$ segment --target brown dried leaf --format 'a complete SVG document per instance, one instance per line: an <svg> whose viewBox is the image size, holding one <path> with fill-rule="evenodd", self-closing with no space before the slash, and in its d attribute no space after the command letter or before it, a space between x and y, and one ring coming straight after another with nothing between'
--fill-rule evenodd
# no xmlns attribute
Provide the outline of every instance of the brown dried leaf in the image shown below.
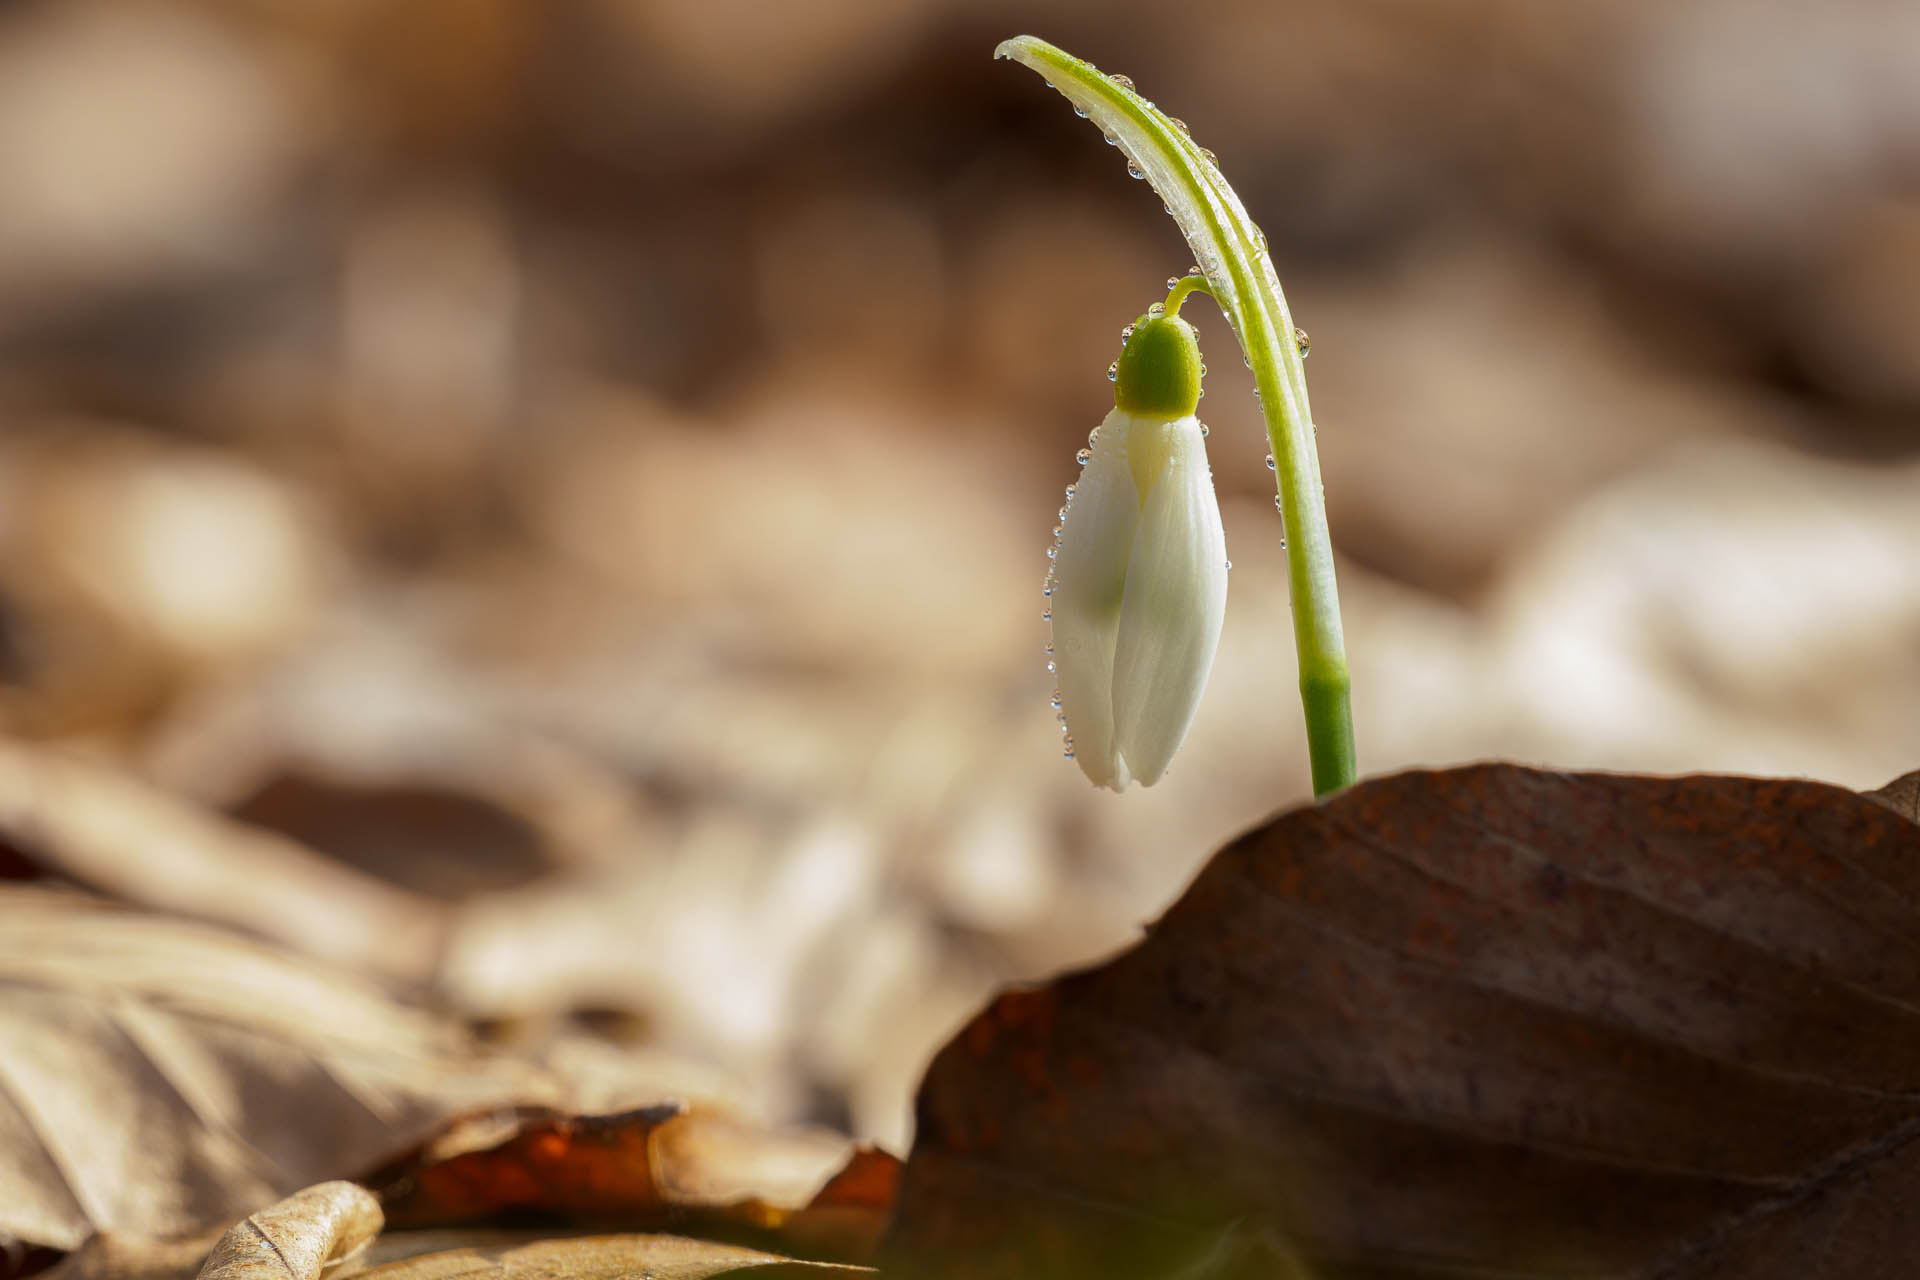
<svg viewBox="0 0 1920 1280"><path fill-rule="evenodd" d="M527 1216L578 1224L686 1228L796 1247L810 1255L859 1260L870 1255L891 1205L896 1160L874 1152L852 1152L846 1139L812 1130L770 1131L671 1103L616 1115L574 1116L530 1108L510 1117L476 1116L364 1180L380 1194L389 1220L398 1228L418 1229Z"/></svg>
<svg viewBox="0 0 1920 1280"><path fill-rule="evenodd" d="M430 1132L453 1114L488 1105L553 1098L556 1088L541 1071L482 1056L455 1026L395 1002L371 985L216 929L116 909L70 894L29 886L0 887L0 1237L71 1250L96 1229L155 1239L192 1236L321 1179L365 1168Z"/></svg>
<svg viewBox="0 0 1920 1280"><path fill-rule="evenodd" d="M1102 967L996 1001L938 1055L919 1098L919 1139L907 1167L887 1257L932 1278L1281 1274L1297 1263L1316 1277L1563 1276L1848 1280L1904 1274L1920 1249L1920 1095L1920 829L1852 792L1800 781L1558 774L1496 765L1383 778L1279 818L1222 851L1140 945Z"/></svg>
<svg viewBox="0 0 1920 1280"><path fill-rule="evenodd" d="M1920 769L1900 777L1875 790L1863 793L1868 798L1884 805L1911 821L1920 822Z"/></svg>

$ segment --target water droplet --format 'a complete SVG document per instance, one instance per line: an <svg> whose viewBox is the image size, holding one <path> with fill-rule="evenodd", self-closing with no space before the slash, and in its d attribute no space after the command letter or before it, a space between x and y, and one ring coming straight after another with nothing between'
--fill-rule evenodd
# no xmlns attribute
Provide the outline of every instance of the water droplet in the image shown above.
<svg viewBox="0 0 1920 1280"><path fill-rule="evenodd" d="M1065 487L1064 491L1068 499L1072 497L1076 491L1076 485L1070 484Z"/></svg>
<svg viewBox="0 0 1920 1280"><path fill-rule="evenodd" d="M1117 381L1117 376L1119 367L1119 363L1116 359L1108 366L1107 373L1107 377L1110 382Z"/></svg>
<svg viewBox="0 0 1920 1280"><path fill-rule="evenodd" d="M1190 264L1186 269L1186 274L1190 276L1198 275L1202 274L1201 269L1197 264Z"/></svg>
<svg viewBox="0 0 1920 1280"><path fill-rule="evenodd" d="M1053 534L1057 541L1061 536L1063 532L1063 526L1057 524L1053 530Z"/></svg>
<svg viewBox="0 0 1920 1280"><path fill-rule="evenodd" d="M1171 205L1163 202L1163 211L1170 215L1173 213Z"/></svg>
<svg viewBox="0 0 1920 1280"><path fill-rule="evenodd" d="M1165 306L1164 302L1155 302L1148 307L1147 314L1151 317L1158 317L1165 314Z"/></svg>
<svg viewBox="0 0 1920 1280"><path fill-rule="evenodd" d="M1273 471L1277 470L1277 463L1273 454L1269 453L1265 458L1265 464L1268 470Z"/></svg>
<svg viewBox="0 0 1920 1280"><path fill-rule="evenodd" d="M1056 670L1056 662L1050 661L1046 664L1048 672L1053 674Z"/></svg>
<svg viewBox="0 0 1920 1280"><path fill-rule="evenodd" d="M1199 424L1199 432L1203 438L1210 436L1210 426L1204 422Z"/></svg>
<svg viewBox="0 0 1920 1280"><path fill-rule="evenodd" d="M1243 365L1250 371L1252 367L1250 357L1243 355Z"/></svg>
<svg viewBox="0 0 1920 1280"><path fill-rule="evenodd" d="M1051 641L1049 640L1045 647L1046 654L1051 655L1054 653L1054 647ZM1056 689L1056 697L1058 693Z"/></svg>
<svg viewBox="0 0 1920 1280"><path fill-rule="evenodd" d="M1309 356L1311 348L1311 340L1309 334L1302 328L1296 326L1294 330L1294 339L1297 352L1300 358L1304 359Z"/></svg>
<svg viewBox="0 0 1920 1280"><path fill-rule="evenodd" d="M1131 337L1136 329L1132 322L1122 327L1121 336L1123 343Z"/></svg>
<svg viewBox="0 0 1920 1280"><path fill-rule="evenodd" d="M1183 134L1190 134L1190 128L1184 120L1176 117L1168 117L1168 123Z"/></svg>
<svg viewBox="0 0 1920 1280"><path fill-rule="evenodd" d="M1203 377L1208 373L1208 368L1204 362L1200 366L1199 371L1201 376Z"/></svg>
<svg viewBox="0 0 1920 1280"><path fill-rule="evenodd" d="M1253 397L1258 403L1262 398L1261 393L1257 387L1256 387L1253 393Z"/></svg>
<svg viewBox="0 0 1920 1280"><path fill-rule="evenodd" d="M1277 514L1280 514L1284 519L1284 507L1282 499L1277 493L1274 498L1274 507Z"/></svg>
<svg viewBox="0 0 1920 1280"><path fill-rule="evenodd" d="M1100 428L1096 426L1089 432L1088 439L1088 445L1096 444L1100 436Z"/></svg>
<svg viewBox="0 0 1920 1280"><path fill-rule="evenodd" d="M1172 275L1167 278L1166 283L1166 289L1171 290L1180 284L1183 277L1176 275Z"/></svg>
<svg viewBox="0 0 1920 1280"><path fill-rule="evenodd" d="M1056 690L1050 699L1050 705L1057 711L1062 709L1062 699L1060 693Z"/></svg>
<svg viewBox="0 0 1920 1280"><path fill-rule="evenodd" d="M1145 178L1145 173L1136 166L1133 162L1129 161L1127 168L1128 176L1134 179L1140 180Z"/></svg>
<svg viewBox="0 0 1920 1280"><path fill-rule="evenodd" d="M1202 387L1197 391L1196 400L1205 398L1206 392L1204 387Z"/></svg>
<svg viewBox="0 0 1920 1280"><path fill-rule="evenodd" d="M1063 755L1065 759L1071 760L1075 758L1073 751L1069 749L1064 751Z"/></svg>
<svg viewBox="0 0 1920 1280"><path fill-rule="evenodd" d="M1131 90L1135 88L1134 82L1127 76L1123 74L1115 73L1109 76L1110 81L1114 84L1124 89Z"/></svg>
<svg viewBox="0 0 1920 1280"><path fill-rule="evenodd" d="M1232 565L1231 559L1224 561L1224 567L1227 571L1231 571Z"/></svg>
<svg viewBox="0 0 1920 1280"><path fill-rule="evenodd" d="M1049 583L1043 585L1042 593L1044 597L1050 598L1055 588Z"/></svg>
<svg viewBox="0 0 1920 1280"><path fill-rule="evenodd" d="M1077 105L1073 105L1073 111L1076 116L1083 119L1087 118L1088 113L1085 109Z"/></svg>
<svg viewBox="0 0 1920 1280"><path fill-rule="evenodd" d="M1043 621L1052 621L1052 614L1050 608L1042 612L1041 617Z"/></svg>
<svg viewBox="0 0 1920 1280"><path fill-rule="evenodd" d="M1068 507L1063 505L1059 510L1058 517L1063 523L1066 518L1068 513Z"/></svg>
<svg viewBox="0 0 1920 1280"><path fill-rule="evenodd" d="M1202 147L1200 150L1200 156L1210 164L1217 166L1218 159L1216 154L1208 148Z"/></svg>
<svg viewBox="0 0 1920 1280"><path fill-rule="evenodd" d="M1049 547L1047 553L1049 559L1052 560L1057 558L1058 552L1058 547Z"/></svg>
<svg viewBox="0 0 1920 1280"><path fill-rule="evenodd" d="M1108 146L1118 146L1118 139L1111 135L1104 135L1104 140Z"/></svg>
<svg viewBox="0 0 1920 1280"><path fill-rule="evenodd" d="M1087 465L1091 459L1092 455L1092 451L1087 448L1082 448L1076 452L1076 462L1083 467Z"/></svg>

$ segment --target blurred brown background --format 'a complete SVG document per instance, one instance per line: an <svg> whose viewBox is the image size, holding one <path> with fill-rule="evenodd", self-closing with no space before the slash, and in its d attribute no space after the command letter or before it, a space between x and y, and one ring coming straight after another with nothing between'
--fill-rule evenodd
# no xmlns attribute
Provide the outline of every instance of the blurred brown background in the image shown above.
<svg viewBox="0 0 1920 1280"><path fill-rule="evenodd" d="M1302 326L1347 617L1363 773L1497 756L1569 766L1803 774L1870 787L1920 763L1920 9L1899 3L1414 0L1194 5L722 0L13 0L0 8L0 808L25 813L70 766L145 817L16 840L29 858L98 890L259 931L391 980L498 1033L704 1061L769 1117L820 1120L901 1145L915 1076L934 1046L994 985L1085 961L1127 941L1223 839L1307 789L1276 522L1251 388L1205 300L1189 308L1213 357L1206 417L1235 569L1220 663L1187 747L1154 791L1096 795L1060 756L1041 650L1042 554L1076 446L1104 412L1119 330L1190 257L1155 199L1037 77L988 57L998 39L1030 30L1137 81L1213 150L1267 232Z"/></svg>

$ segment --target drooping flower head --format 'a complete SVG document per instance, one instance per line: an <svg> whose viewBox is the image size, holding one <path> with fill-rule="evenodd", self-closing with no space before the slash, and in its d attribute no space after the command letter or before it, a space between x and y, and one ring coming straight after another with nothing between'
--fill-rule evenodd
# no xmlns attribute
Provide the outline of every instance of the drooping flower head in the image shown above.
<svg viewBox="0 0 1920 1280"><path fill-rule="evenodd" d="M1191 724L1213 662L1224 616L1228 569L1222 525L1197 410L1202 369L1194 329L1178 316L1150 313L1136 321L1114 370L1115 406L1090 438L1081 477L1069 494L1050 582L1053 662L1069 754L1095 784L1122 791L1134 780L1149 786L1161 777Z"/></svg>

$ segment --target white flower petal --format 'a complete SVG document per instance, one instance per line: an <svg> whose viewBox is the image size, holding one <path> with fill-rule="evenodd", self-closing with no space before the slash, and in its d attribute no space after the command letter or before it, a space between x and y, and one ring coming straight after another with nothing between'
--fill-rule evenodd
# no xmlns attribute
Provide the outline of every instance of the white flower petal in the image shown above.
<svg viewBox="0 0 1920 1280"><path fill-rule="evenodd" d="M1199 424L1188 416L1163 428L1171 433L1167 459L1148 496L1129 557L1113 661L1112 700L1115 747L1130 774L1147 786L1158 780L1190 727L1212 666L1224 618L1227 578L1224 534Z"/></svg>
<svg viewBox="0 0 1920 1280"><path fill-rule="evenodd" d="M1130 417L1115 409L1102 423L1088 463L1082 470L1063 524L1052 603L1052 639L1062 707L1077 763L1095 784L1123 791L1132 778L1113 746L1112 671L1128 565L1142 511L1126 455Z"/></svg>

